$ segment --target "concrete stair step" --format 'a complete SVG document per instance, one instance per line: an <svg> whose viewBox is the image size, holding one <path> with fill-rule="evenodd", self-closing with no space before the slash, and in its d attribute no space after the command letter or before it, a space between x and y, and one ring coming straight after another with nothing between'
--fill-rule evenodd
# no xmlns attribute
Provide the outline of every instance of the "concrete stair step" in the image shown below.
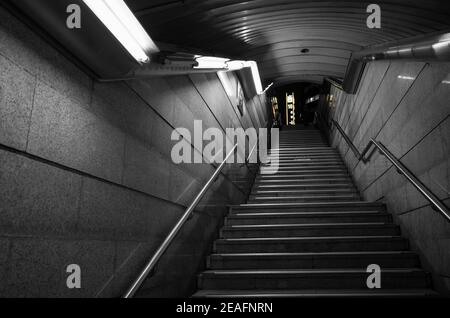
<svg viewBox="0 0 450 318"><path fill-rule="evenodd" d="M313 152L311 151L288 150L284 150L280 149L276 151L270 151L268 154L269 157L274 156L297 157L308 157L312 158L317 157L315 158L326 157L334 157L332 158L338 157L342 159L338 156L341 155L334 150L327 151L323 150Z"/></svg>
<svg viewBox="0 0 450 318"><path fill-rule="evenodd" d="M280 160L289 161L298 161L302 159L310 159L311 161L318 160L328 159L329 160L337 160L342 161L342 158L338 155L340 154L332 153L329 154L325 153L319 153L315 154L309 153L302 154L282 153L275 153L273 154L271 153L266 156L270 159L275 158L280 158Z"/></svg>
<svg viewBox="0 0 450 318"><path fill-rule="evenodd" d="M319 148L326 147L328 144L325 142L306 142L302 141L304 142L290 143L281 143L280 141L279 148L279 149L297 147L302 147L307 148L305 147L312 148L316 147Z"/></svg>
<svg viewBox="0 0 450 318"><path fill-rule="evenodd" d="M247 225L270 224L310 224L333 223L363 223L382 222L387 223L392 222L392 217L390 214L382 212L367 212L355 211L353 212L298 212L276 213L241 213L230 215L225 219L225 225Z"/></svg>
<svg viewBox="0 0 450 318"><path fill-rule="evenodd" d="M294 203L299 202L297 203L310 202L346 202L354 200L356 201L360 201L360 195L355 193L356 194L344 195L338 195L340 194L332 195L323 195L307 196L309 195L302 196L298 195L294 196L275 196L277 197L261 196L251 197L248 201L249 204L254 203L271 203L278 202L287 203L291 202Z"/></svg>
<svg viewBox="0 0 450 318"><path fill-rule="evenodd" d="M322 167L322 168L317 169L299 168L286 170L288 169L266 168L261 168L261 173L274 173L270 175L275 175L285 177L283 176L302 175L307 175L311 174L315 175L328 174L348 174L346 167L332 168L333 167L326 168Z"/></svg>
<svg viewBox="0 0 450 318"><path fill-rule="evenodd" d="M285 290L256 290L251 289L247 290L200 290L191 297L196 298L279 298L305 298L309 299L320 298L365 298L407 298L428 297L435 298L440 296L436 292L431 289L393 289L389 290L381 289L351 289L347 290L343 289L338 290L330 289L317 289Z"/></svg>
<svg viewBox="0 0 450 318"><path fill-rule="evenodd" d="M321 136L317 135L310 135L312 136L308 136L293 138L280 138L279 140L280 144L283 143L296 143L300 144L304 143L313 142L322 143L327 145L327 141Z"/></svg>
<svg viewBox="0 0 450 318"><path fill-rule="evenodd" d="M264 168L273 166L275 162L279 167L285 168L296 167L302 168L300 167L305 167L305 168L313 166L319 167L335 165L336 166L345 166L341 159L328 159L326 158L322 160L318 160L306 158L307 159L299 158L297 159L292 159L286 160L282 159L278 160L271 160L267 161L267 164L262 164L259 168Z"/></svg>
<svg viewBox="0 0 450 318"><path fill-rule="evenodd" d="M328 145L327 141L321 136L316 136L318 135L314 136L309 136L294 138L280 138L279 140L280 144L286 143L287 144L302 144L306 143L311 142L321 143L325 145Z"/></svg>
<svg viewBox="0 0 450 318"><path fill-rule="evenodd" d="M259 290L264 289L276 289L280 290L295 289L368 289L366 283L368 275L365 269L312 269L308 270L212 270L202 272L198 277L198 288L203 289L255 289ZM416 288L421 289L429 288L431 283L429 274L420 269L414 268L408 268L406 269L382 269L382 286L383 290L390 289Z"/></svg>
<svg viewBox="0 0 450 318"><path fill-rule="evenodd" d="M282 172L287 171L295 171L293 172L302 171L322 170L327 169L343 169L347 170L347 168L344 164L340 163L341 164L333 163L326 163L328 164L316 165L309 164L287 165L280 165L277 167L278 171ZM268 166L264 166L259 169L262 170L268 170L273 169L272 167Z"/></svg>
<svg viewBox="0 0 450 318"><path fill-rule="evenodd" d="M229 206L231 210L230 213L237 213L241 212L248 213L254 212L258 213L267 212L311 212L340 211L385 211L386 208L384 204L375 202L357 201L351 201L349 202L325 202L319 203L315 202L305 203L266 203L233 205Z"/></svg>
<svg viewBox="0 0 450 318"><path fill-rule="evenodd" d="M345 183L349 184L353 187L353 183L351 178L349 175L345 177L336 177L325 179L327 178L314 179L308 178L310 179L292 179L294 180L288 179L255 179L254 187L265 186L296 186L300 185L303 186L314 185L321 184L319 185L328 184L332 185L335 184L341 184Z"/></svg>
<svg viewBox="0 0 450 318"><path fill-rule="evenodd" d="M301 162L303 163L285 164L278 164L277 166L279 170L283 170L302 169L323 169L328 167L331 168L348 168L342 163L334 162L327 162L319 164L306 162ZM264 165L266 166L262 166L258 169L267 168L271 168L271 166L269 165Z"/></svg>
<svg viewBox="0 0 450 318"><path fill-rule="evenodd" d="M279 157L274 159L269 157L266 162L261 165L260 168L271 167L275 163L280 167L300 167L305 166L303 167L317 166L319 167L332 165L341 166L345 166L344 162L338 158L325 157L317 159L311 158L299 158L301 157L293 158L287 158Z"/></svg>
<svg viewBox="0 0 450 318"><path fill-rule="evenodd" d="M256 193L262 191L279 192L276 190L283 191L313 191L342 190L357 191L356 187L350 182L346 183L339 183L309 184L277 184L273 185L255 184L252 190L252 193Z"/></svg>
<svg viewBox="0 0 450 318"><path fill-rule="evenodd" d="M336 151L336 149L332 147L327 146L321 147L302 147L298 145L293 146L295 147L284 147L272 148L271 150L275 151L280 150L292 150L308 152L327 151Z"/></svg>
<svg viewBox="0 0 450 318"><path fill-rule="evenodd" d="M293 196L297 195L302 196L314 196L335 195L339 195L343 194L348 195L359 195L358 191L354 188L331 188L327 189L323 189L303 190L287 190L283 189L275 190L269 190L253 189L251 193L251 197L278 197Z"/></svg>
<svg viewBox="0 0 450 318"><path fill-rule="evenodd" d="M420 266L418 255L409 251L377 251L373 252L338 252L316 253L250 253L228 254L213 254L208 258L207 267L214 270L231 269L308 269L355 268L366 269L369 264L376 264L383 268L414 268Z"/></svg>
<svg viewBox="0 0 450 318"><path fill-rule="evenodd" d="M285 180L308 179L323 179L340 178L349 177L349 174L347 172L337 173L339 172L331 173L326 173L320 174L315 172L311 173L308 173L304 172L300 174L281 175L271 174L260 175L255 179L258 180Z"/></svg>
<svg viewBox="0 0 450 318"><path fill-rule="evenodd" d="M323 147L328 147L329 145L327 141L323 139L319 138L301 138L303 139L291 140L286 140L280 139L279 142L279 147L282 148L286 145L289 147L293 146L296 147L308 147L308 145L313 144L320 144L322 148Z"/></svg>
<svg viewBox="0 0 450 318"><path fill-rule="evenodd" d="M219 239L214 242L214 253L264 253L295 252L299 253L306 252L328 252L359 251L399 251L406 250L409 246L407 240L399 236L347 236L343 237L335 236L329 236L325 237L290 237L268 238L250 238L228 239Z"/></svg>
<svg viewBox="0 0 450 318"><path fill-rule="evenodd" d="M298 224L244 225L229 225L221 229L220 234L221 238L257 238L280 237L310 237L333 236L395 236L400 234L400 230L398 226L394 224L388 223L322 223L320 224Z"/></svg>

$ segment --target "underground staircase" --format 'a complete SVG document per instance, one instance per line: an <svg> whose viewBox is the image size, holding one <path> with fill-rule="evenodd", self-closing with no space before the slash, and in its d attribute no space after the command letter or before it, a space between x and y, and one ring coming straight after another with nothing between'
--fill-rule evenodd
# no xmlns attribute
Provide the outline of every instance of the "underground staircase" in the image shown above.
<svg viewBox="0 0 450 318"><path fill-rule="evenodd" d="M198 290L193 297L400 297L416 297L437 295L432 289L430 275L421 269L418 256L409 250L408 241L402 237L398 226L394 224L390 215L383 204L363 201L351 178L338 152L329 146L318 130L310 129L280 131L280 165L276 174L261 174L270 171L271 167L261 166L247 204L231 206L219 239L215 240L213 254L208 257L206 270L198 275ZM381 266L381 289L368 289L366 282L370 274L365 271L371 263Z"/></svg>

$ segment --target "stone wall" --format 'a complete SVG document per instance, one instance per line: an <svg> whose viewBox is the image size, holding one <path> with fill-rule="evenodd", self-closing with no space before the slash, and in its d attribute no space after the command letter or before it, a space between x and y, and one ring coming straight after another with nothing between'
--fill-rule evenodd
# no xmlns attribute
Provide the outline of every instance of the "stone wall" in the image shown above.
<svg viewBox="0 0 450 318"><path fill-rule="evenodd" d="M171 132L178 127L192 128L195 119L203 120L204 127L243 127L266 125L266 100L260 95L247 102L247 111L242 117L231 104L216 74L159 78L106 84L93 80L8 12L0 8L0 279L0 296L116 297L123 293L210 176L218 165L208 164L174 164L171 159ZM202 202L201 208L187 224L164 258L151 282L156 287L147 292L155 296L188 296L195 286L195 273L202 268L225 211L225 203L242 202L245 198L244 191L224 173ZM82 289L68 289L66 285L66 267L69 263L81 265ZM249 172L242 168L237 173L245 178Z"/></svg>
<svg viewBox="0 0 450 318"><path fill-rule="evenodd" d="M450 63L433 63L394 61L376 61L368 64L356 95L349 95L333 87L331 93L335 101L328 110L333 118L337 120L359 150L362 151L371 138L381 141L397 158L449 207L450 203ZM450 224L438 212L434 211L427 200L382 156L377 152L367 164L357 161L354 155L336 129L331 136L332 144L340 150L353 177L365 199L385 202L406 235L410 238L413 248L421 254L424 267L433 272L435 287L445 293L450 289Z"/></svg>

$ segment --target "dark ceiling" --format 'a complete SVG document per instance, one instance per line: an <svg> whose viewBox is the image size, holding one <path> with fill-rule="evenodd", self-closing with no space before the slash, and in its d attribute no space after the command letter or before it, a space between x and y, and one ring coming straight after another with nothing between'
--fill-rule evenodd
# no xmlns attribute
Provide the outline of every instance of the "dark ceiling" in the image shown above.
<svg viewBox="0 0 450 318"><path fill-rule="evenodd" d="M372 2L350 1L264 0L194 0L176 1L126 0L155 41L175 44L185 47L194 47L227 57L233 57L258 61L264 82L274 81L278 84L302 81L319 82L326 76L343 77L352 51L358 51L363 47L438 31L448 31L450 27L450 0L405 0L375 1L382 9L382 29L369 29L366 24L367 17L366 8ZM302 49L309 49L309 52L302 53Z"/></svg>
<svg viewBox="0 0 450 318"><path fill-rule="evenodd" d="M264 86L273 81L277 85L299 82L321 83L324 77L344 78L350 54L365 47L425 34L450 32L450 0L382 0L374 2L381 7L381 29L369 29L366 24L368 3L357 0L342 1L308 0L125 0L152 37L163 51L212 55L258 61ZM140 67L81 0L1 0L0 5L10 7L32 22L33 29L40 29L69 56L97 78L110 79L127 77ZM79 4L83 10L82 29L70 30L65 25L67 16L66 7L74 3Z"/></svg>

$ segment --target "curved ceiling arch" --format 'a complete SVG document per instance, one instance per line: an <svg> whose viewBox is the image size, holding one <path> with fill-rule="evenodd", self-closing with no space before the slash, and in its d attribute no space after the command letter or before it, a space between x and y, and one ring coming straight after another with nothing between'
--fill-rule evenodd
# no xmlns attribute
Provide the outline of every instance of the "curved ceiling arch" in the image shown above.
<svg viewBox="0 0 450 318"><path fill-rule="evenodd" d="M150 34L157 42L170 43L183 47L196 47L219 56L257 60L265 84L272 81L279 81L285 83L295 81L318 81L328 76L343 77L351 54L365 47L420 35L450 30L450 4L448 0L383 0L375 2L381 7L382 29L369 29L366 24L368 5L372 3L355 0L336 1L324 0L188 0L181 1L170 0L126 0Z"/></svg>
<svg viewBox="0 0 450 318"><path fill-rule="evenodd" d="M312 46L314 47L308 46L309 53L302 53L301 57L302 56L308 56L312 54L319 57L330 57L339 58L347 60L351 53L351 50L343 50L332 48L320 47ZM283 58L287 57L291 57L295 56L298 57L298 49L292 48L282 49L276 50L255 56L255 58L261 61L269 61Z"/></svg>
<svg viewBox="0 0 450 318"><path fill-rule="evenodd" d="M229 35L235 36L246 35L256 32L264 31L267 27L271 29L275 27L304 26L334 26L351 30L352 29L360 30L359 26L361 22L346 21L345 23L341 22L322 21L319 19L303 19L300 22L295 19L286 19L281 22L277 20L259 25L255 25L250 28L246 26L239 27L229 32ZM389 23L385 23L385 27L393 32L397 35L404 35L413 34L416 29L403 27L400 23L393 24Z"/></svg>

